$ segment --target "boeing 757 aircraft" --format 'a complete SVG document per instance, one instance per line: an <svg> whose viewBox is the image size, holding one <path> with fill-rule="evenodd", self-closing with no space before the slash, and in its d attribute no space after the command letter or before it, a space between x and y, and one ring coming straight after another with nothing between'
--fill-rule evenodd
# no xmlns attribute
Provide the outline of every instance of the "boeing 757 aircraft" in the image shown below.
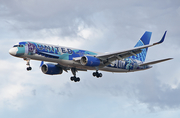
<svg viewBox="0 0 180 118"><path fill-rule="evenodd" d="M80 81L80 77L76 77L76 72L79 71L95 70L96 72L93 72L93 76L98 77L96 78L102 77L102 73L97 72L101 69L101 71L116 72L120 73L123 72L132 72L144 70L148 69L152 67L151 65L154 64L172 59L173 58L168 58L160 60L149 62L145 62L146 55L148 50L148 47L151 47L160 44L164 41L166 34L166 30L161 40L158 42L151 44L149 44L151 36L151 32L146 31L137 43L134 48L122 51L111 53L99 53L90 51L71 48L55 45L46 44L33 42L30 41L20 42L12 47L9 51L9 53L13 56L17 57L22 58L26 61L27 61L27 71L30 71L32 69L30 65L30 60L37 60L42 61L40 66L43 73L46 74L51 75L55 75L62 74L64 70L65 71L71 70L71 71L73 75L70 79L71 81L78 82ZM44 61L49 62L51 63L44 63Z"/></svg>

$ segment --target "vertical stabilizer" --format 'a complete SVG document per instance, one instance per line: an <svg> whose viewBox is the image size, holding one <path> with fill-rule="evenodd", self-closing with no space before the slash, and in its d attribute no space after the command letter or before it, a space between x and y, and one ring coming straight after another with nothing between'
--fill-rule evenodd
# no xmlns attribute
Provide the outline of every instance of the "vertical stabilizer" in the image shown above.
<svg viewBox="0 0 180 118"><path fill-rule="evenodd" d="M153 32L150 32L146 31L137 43L134 47L140 47L138 46L148 45L150 41L152 33ZM149 48L144 48L146 49L142 49L142 52L138 54L136 55L138 56L132 56L129 58L131 58L144 62L145 60L148 49Z"/></svg>

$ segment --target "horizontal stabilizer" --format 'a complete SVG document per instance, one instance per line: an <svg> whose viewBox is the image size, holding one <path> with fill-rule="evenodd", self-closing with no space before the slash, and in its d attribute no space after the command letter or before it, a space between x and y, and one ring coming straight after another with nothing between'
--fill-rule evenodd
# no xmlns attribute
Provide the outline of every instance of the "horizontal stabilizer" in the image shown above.
<svg viewBox="0 0 180 118"><path fill-rule="evenodd" d="M140 64L139 66L151 65L165 61L167 61L172 59L174 58L168 58L160 60L149 62Z"/></svg>

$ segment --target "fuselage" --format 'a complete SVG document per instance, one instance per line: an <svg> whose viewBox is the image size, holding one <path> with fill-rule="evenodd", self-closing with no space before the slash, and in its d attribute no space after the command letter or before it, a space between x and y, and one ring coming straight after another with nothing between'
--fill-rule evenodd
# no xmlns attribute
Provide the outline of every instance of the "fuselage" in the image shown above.
<svg viewBox="0 0 180 118"><path fill-rule="evenodd" d="M100 54L103 54L101 53L100 53L84 50L77 49L60 46L47 44L32 42L28 41L26 42L20 42L12 47L9 51L10 54L16 57L27 59L43 61L57 63L63 66L73 68L88 70L97 70L98 67L98 71L99 70L111 72L131 72L143 70L151 68L151 66L140 66L138 65L144 63L140 61L132 58L131 57L123 59L124 60L116 60L111 63L112 64L107 65L95 66L85 66L80 63L81 62L75 61L73 60L76 58L80 58L83 56L91 56L95 57Z"/></svg>

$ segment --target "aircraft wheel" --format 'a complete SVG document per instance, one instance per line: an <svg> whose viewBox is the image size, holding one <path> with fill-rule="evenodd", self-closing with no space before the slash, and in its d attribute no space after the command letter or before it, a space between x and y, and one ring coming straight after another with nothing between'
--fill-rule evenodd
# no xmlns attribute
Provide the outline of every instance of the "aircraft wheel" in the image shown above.
<svg viewBox="0 0 180 118"><path fill-rule="evenodd" d="M100 76L99 72L96 76L98 79Z"/></svg>
<svg viewBox="0 0 180 118"><path fill-rule="evenodd" d="M76 78L75 77L74 82L79 82L80 80L80 78Z"/></svg>
<svg viewBox="0 0 180 118"><path fill-rule="evenodd" d="M70 80L73 81L74 79L74 77L71 77Z"/></svg>
<svg viewBox="0 0 180 118"><path fill-rule="evenodd" d="M70 80L75 82L79 82L80 80L80 78L78 77L71 77Z"/></svg>
<svg viewBox="0 0 180 118"><path fill-rule="evenodd" d="M96 76L96 72L93 72L93 76L95 77Z"/></svg>
<svg viewBox="0 0 180 118"><path fill-rule="evenodd" d="M102 73L99 73L99 77L102 77Z"/></svg>
<svg viewBox="0 0 180 118"><path fill-rule="evenodd" d="M27 71L33 70L32 69L32 67L27 67Z"/></svg>
<svg viewBox="0 0 180 118"><path fill-rule="evenodd" d="M102 77L102 73L94 72L93 71L93 76L98 78L101 77Z"/></svg>
<svg viewBox="0 0 180 118"><path fill-rule="evenodd" d="M79 82L80 80L80 78L78 76L76 79L75 77L75 82Z"/></svg>

